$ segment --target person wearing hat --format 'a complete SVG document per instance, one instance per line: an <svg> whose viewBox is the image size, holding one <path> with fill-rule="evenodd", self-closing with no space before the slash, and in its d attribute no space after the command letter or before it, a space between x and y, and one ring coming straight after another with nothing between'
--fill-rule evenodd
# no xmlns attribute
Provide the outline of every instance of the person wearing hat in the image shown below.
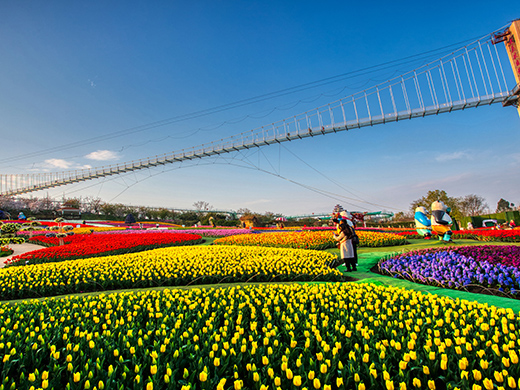
<svg viewBox="0 0 520 390"><path fill-rule="evenodd" d="M354 267L355 269L358 264L358 260L357 247L359 244L359 238L355 232L356 225L355 224L354 219L351 213L345 210L340 213L340 217L347 222L347 224L351 227L354 234L351 240L353 248L354 258Z"/></svg>
<svg viewBox="0 0 520 390"><path fill-rule="evenodd" d="M352 227L348 224L346 220L342 219L332 219L337 228L337 233L333 234L334 239L338 242L338 246L340 250L340 261L333 265L333 268L337 268L340 264L345 264L346 270L348 272L353 271L357 271L354 250L352 242L352 239L355 233Z"/></svg>

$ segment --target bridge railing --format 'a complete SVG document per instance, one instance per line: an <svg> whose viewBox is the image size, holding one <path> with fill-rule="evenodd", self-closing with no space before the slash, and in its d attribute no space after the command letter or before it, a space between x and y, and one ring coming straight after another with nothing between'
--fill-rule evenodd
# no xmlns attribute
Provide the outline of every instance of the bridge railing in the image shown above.
<svg viewBox="0 0 520 390"><path fill-rule="evenodd" d="M282 120L232 136L178 151L123 163L76 171L66 171L32 175L0 175L0 194L18 194L75 182L149 168L168 163L206 157L335 132L401 120L414 118L505 101L511 94L512 87L517 84L510 74L505 74L502 64L504 53L499 53L497 47L491 43L491 39L483 39L466 46L419 68L347 97Z"/></svg>

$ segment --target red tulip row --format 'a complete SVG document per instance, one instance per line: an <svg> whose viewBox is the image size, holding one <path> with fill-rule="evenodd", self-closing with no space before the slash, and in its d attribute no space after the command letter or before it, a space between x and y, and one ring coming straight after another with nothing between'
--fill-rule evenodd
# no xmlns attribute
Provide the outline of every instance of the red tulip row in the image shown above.
<svg viewBox="0 0 520 390"><path fill-rule="evenodd" d="M201 235L182 233L162 233L134 234L129 233L125 234L97 235L98 234L85 235L74 235L61 238L63 245L60 245L60 238L39 236L32 238L28 241L49 247L30 252L12 258L5 265L15 265L34 264L75 259L79 258L118 254L134 252L162 247L178 245L187 245L200 243L202 239Z"/></svg>

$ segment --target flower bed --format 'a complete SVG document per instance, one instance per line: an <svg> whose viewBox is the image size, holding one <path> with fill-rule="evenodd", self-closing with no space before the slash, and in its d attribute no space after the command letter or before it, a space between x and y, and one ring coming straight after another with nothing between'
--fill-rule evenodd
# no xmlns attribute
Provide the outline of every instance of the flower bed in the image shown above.
<svg viewBox="0 0 520 390"><path fill-rule="evenodd" d="M403 245L408 244L406 238L400 236L393 233L376 232L368 231L356 231L360 239L360 247L379 247L392 246Z"/></svg>
<svg viewBox="0 0 520 390"><path fill-rule="evenodd" d="M244 234L248 234L251 232L247 229L231 229L181 229L155 230L117 230L116 232L112 232L108 231L102 232L102 234L125 233L133 233L137 234L142 233L164 232L171 233L188 233L195 234L206 237L222 237L234 235Z"/></svg>
<svg viewBox="0 0 520 390"><path fill-rule="evenodd" d="M472 239L480 241L489 242L493 241L504 242L520 242L520 229L504 230L484 230L459 230L453 231L452 239ZM417 232L413 231L408 231L410 232L395 233L409 239L418 239L423 238Z"/></svg>
<svg viewBox="0 0 520 390"><path fill-rule="evenodd" d="M89 227L88 226L84 227L78 227L80 228L74 227L71 231L77 234L89 234L93 232L115 231L118 232L124 231L123 228L113 227L97 227L93 226ZM35 227L35 230L21 231L17 232L18 236L32 237L38 235L44 235L50 232L47 230L38 230L38 227ZM53 230L56 234L59 230ZM68 224L63 226L69 226Z"/></svg>
<svg viewBox="0 0 520 390"><path fill-rule="evenodd" d="M25 238L21 237L8 237L6 238L0 238L0 245L17 244L21 244L25 242L26 241Z"/></svg>
<svg viewBox="0 0 520 390"><path fill-rule="evenodd" d="M344 280L343 274L335 269L331 269L327 265L337 258L333 254L319 251L274 248L230 247L215 246L205 247L177 247L120 255L75 260L0 269L0 299L14 299L47 296L88 291L102 291L106 290L196 284L209 284L238 282L305 281L335 281Z"/></svg>
<svg viewBox="0 0 520 390"><path fill-rule="evenodd" d="M5 257L11 255L13 252L13 250L7 246L2 245L1 247L0 245L0 257Z"/></svg>
<svg viewBox="0 0 520 390"><path fill-rule="evenodd" d="M315 249L321 250L335 247L337 242L334 238L331 231L304 231L302 232L293 232L254 234L247 234L216 239L213 243L219 245L267 246L272 247ZM393 234L361 231L357 231L360 241L360 246L365 247L374 247L398 245L402 245L407 243L406 239Z"/></svg>
<svg viewBox="0 0 520 390"><path fill-rule="evenodd" d="M378 264L379 269L382 273L424 284L428 284L450 288L464 289L469 286L476 285L511 293L518 294L520 287L520 246L502 246L481 245L477 246L449 247L413 251L381 260Z"/></svg>
<svg viewBox="0 0 520 390"><path fill-rule="evenodd" d="M115 231L119 232L123 231L124 228L116 227L109 227L111 226L104 227L92 226L88 226L86 227L74 228L72 231L76 234L89 234L93 232L100 232Z"/></svg>
<svg viewBox="0 0 520 390"><path fill-rule="evenodd" d="M520 375L519 353L520 322L513 311L401 289L363 284L305 284L236 287L223 289L180 289L66 298L26 302L22 305L0 305L0 352L3 359L0 368L4 388L29 389L168 389L344 389L470 389L517 388Z"/></svg>
<svg viewBox="0 0 520 390"><path fill-rule="evenodd" d="M2 221L5 223L16 223L20 225L21 226L32 226L38 228L38 227L42 227L47 228L45 227L62 226L67 226L69 225L75 227L79 225L81 227L87 227L91 226L88 224L84 224L80 222L76 221L77 222L68 222L62 221L64 222L46 221L38 221L16 220L12 220L10 221Z"/></svg>
<svg viewBox="0 0 520 390"><path fill-rule="evenodd" d="M49 262L60 261L111 254L115 254L135 252L161 247L177 245L188 245L200 243L202 239L199 235L179 233L153 233L149 234L123 234L101 235L73 235L62 238L55 237L37 236L28 240L30 242L51 247L37 250L16 256L12 257L6 265L14 265L37 264ZM63 240L64 245L56 246L60 244L60 240Z"/></svg>
<svg viewBox="0 0 520 390"><path fill-rule="evenodd" d="M160 228L161 227L180 227L180 225L172 223L165 222L159 221L139 221L130 225L123 221L91 221L97 225L104 225L117 227L124 228L132 227L133 228L137 228L140 224L144 227L157 227L158 224Z"/></svg>

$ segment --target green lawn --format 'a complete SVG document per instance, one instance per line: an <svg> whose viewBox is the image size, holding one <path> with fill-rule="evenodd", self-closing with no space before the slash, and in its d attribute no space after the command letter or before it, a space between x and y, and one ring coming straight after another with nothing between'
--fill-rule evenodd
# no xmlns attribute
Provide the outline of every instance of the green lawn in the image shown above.
<svg viewBox="0 0 520 390"><path fill-rule="evenodd" d="M483 242L472 240L456 240L454 243L448 244L435 240L411 239L409 245L404 245L392 247L370 248L358 248L358 271L344 274L359 279L356 283L373 283L383 285L394 286L411 289L424 292L472 301L476 301L500 307L510 308L516 311L520 311L520 300L498 297L482 294L478 294L449 289L444 289L439 287L423 285L404 280L372 273L369 270L382 258L396 252L408 251L433 247L452 246L479 245L520 245L520 243ZM335 248L326 251L339 255L339 250ZM341 272L345 270L345 267L340 267Z"/></svg>

